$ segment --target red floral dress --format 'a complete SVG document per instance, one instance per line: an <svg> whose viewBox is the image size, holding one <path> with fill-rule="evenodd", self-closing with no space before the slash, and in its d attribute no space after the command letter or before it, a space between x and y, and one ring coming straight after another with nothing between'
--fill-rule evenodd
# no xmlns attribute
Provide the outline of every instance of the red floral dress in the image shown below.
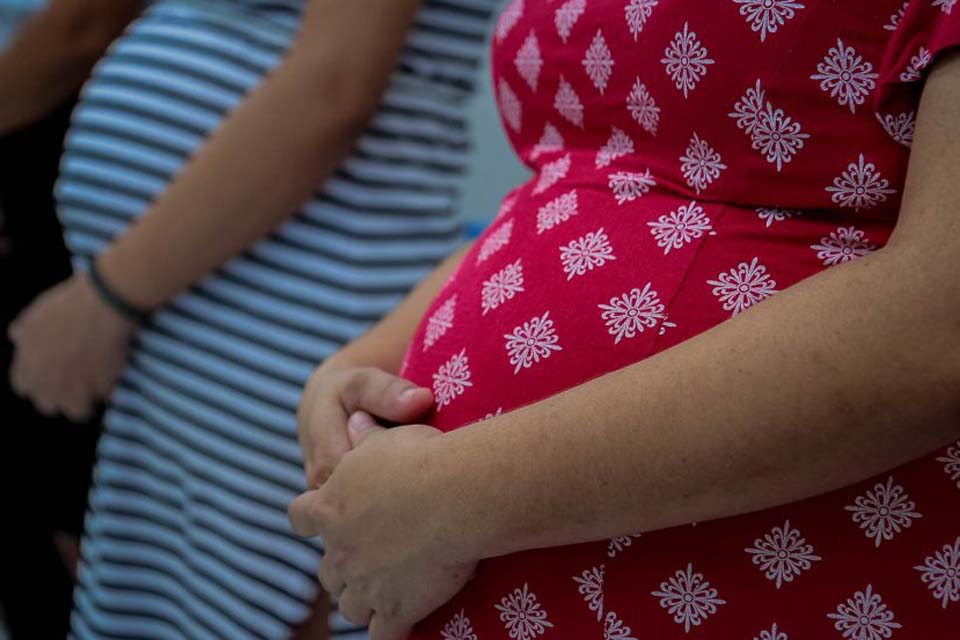
<svg viewBox="0 0 960 640"><path fill-rule="evenodd" d="M405 362L404 375L434 389L437 407L431 424L448 431L538 400L671 347L754 306L823 269L857 259L884 245L896 221L926 67L960 40L960 6L953 0L516 0L505 9L494 37L494 80L502 117L516 151L537 175L509 196L497 218L429 309ZM456 598L419 626L413 638L440 640L632 639L773 640L948 640L960 638L960 443L838 492L749 515L575 546L529 552L483 562L478 575Z"/></svg>

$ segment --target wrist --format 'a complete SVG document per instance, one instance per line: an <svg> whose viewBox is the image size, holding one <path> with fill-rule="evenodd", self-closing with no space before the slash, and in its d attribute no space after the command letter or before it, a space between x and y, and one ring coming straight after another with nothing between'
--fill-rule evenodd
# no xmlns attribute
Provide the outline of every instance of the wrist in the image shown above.
<svg viewBox="0 0 960 640"><path fill-rule="evenodd" d="M94 309L99 321L99 325L104 329L112 330L114 333L126 336L132 335L139 324L124 315L107 303L97 290L88 272L77 272L74 277L89 307Z"/></svg>
<svg viewBox="0 0 960 640"><path fill-rule="evenodd" d="M139 307L115 289L112 280L101 271L100 265L97 259L91 259L86 274L86 281L100 301L109 309L135 326L145 323L149 318L149 312L145 308Z"/></svg>

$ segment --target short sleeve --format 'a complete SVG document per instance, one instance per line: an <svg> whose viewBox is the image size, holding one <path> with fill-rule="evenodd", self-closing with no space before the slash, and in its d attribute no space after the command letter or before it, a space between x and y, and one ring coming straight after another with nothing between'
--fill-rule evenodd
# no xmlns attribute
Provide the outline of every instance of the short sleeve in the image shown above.
<svg viewBox="0 0 960 640"><path fill-rule="evenodd" d="M952 48L960 45L960 0L908 0L902 9L894 31L885 48L879 71L879 90L876 103L879 110L891 101L895 102L909 95L918 96L928 69L938 57Z"/></svg>

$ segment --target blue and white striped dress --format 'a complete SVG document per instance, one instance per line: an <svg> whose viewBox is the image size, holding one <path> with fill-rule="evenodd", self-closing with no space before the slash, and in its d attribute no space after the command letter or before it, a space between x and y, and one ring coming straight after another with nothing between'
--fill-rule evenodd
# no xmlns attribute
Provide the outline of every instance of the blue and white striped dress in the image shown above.
<svg viewBox="0 0 960 640"><path fill-rule="evenodd" d="M295 413L303 384L316 365L391 309L461 238L455 209L467 159L466 102L475 82L496 0L425 0L379 111L345 163L284 226L159 310L138 336L132 358L107 412L88 517L72 625L76 638L283 638L305 617L316 594L317 546L293 536L286 517L287 503L304 488L300 451L295 436ZM56 193L69 247L79 266L101 250L154 200L229 111L281 60L297 27L304 0L159 0L114 44L86 86L72 122ZM340 618L341 634L351 633Z"/></svg>

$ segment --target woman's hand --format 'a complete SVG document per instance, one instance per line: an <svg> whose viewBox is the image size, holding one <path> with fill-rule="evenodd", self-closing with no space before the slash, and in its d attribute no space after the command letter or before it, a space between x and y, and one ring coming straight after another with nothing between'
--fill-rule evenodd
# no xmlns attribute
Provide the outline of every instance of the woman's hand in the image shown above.
<svg viewBox="0 0 960 640"><path fill-rule="evenodd" d="M472 576L477 562L458 556L459 528L470 527L453 511L456 500L444 494L443 469L437 465L433 447L440 442L440 431L419 424L383 430L365 413L354 414L349 421L352 451L345 455L333 475L320 489L301 495L289 508L294 531L303 536L323 536L327 551L318 576L327 592L339 595L340 611L352 623L370 626L371 640L405 640L413 626L455 596Z"/></svg>
<svg viewBox="0 0 960 640"><path fill-rule="evenodd" d="M93 288L85 274L76 274L37 297L9 327L8 334L15 347L15 354L10 373L11 386L17 394L32 401L38 411L46 415L61 413L73 421L80 422L90 417L97 404L107 398L125 365L135 325L105 304Z"/></svg>
<svg viewBox="0 0 960 640"><path fill-rule="evenodd" d="M304 455L308 487L317 488L330 477L342 458L351 448L347 427L348 418L355 412L362 411L388 422L407 424L416 422L434 405L431 391L373 367L353 367L337 364L335 356L315 371L305 388L298 414L298 436Z"/></svg>

